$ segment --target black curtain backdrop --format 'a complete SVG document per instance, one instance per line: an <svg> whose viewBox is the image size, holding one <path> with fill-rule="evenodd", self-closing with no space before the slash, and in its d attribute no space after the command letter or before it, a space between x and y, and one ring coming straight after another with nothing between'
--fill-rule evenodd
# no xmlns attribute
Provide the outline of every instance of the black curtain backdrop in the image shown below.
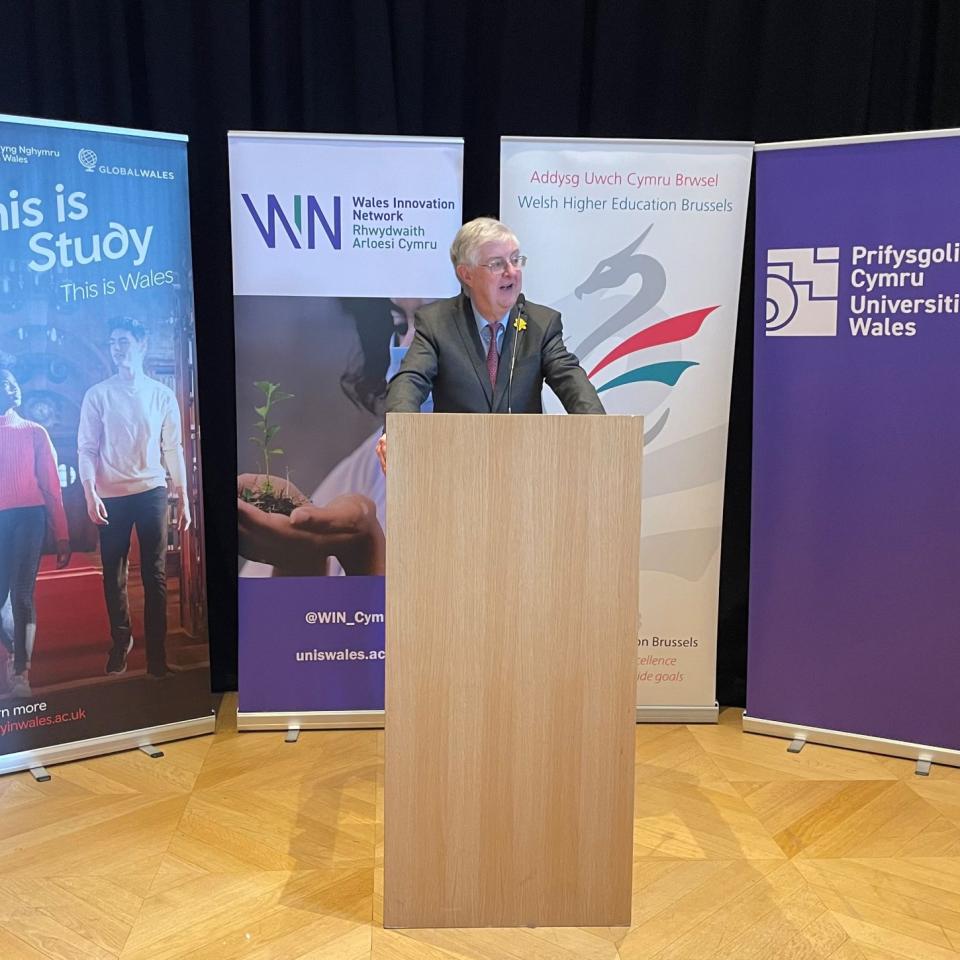
<svg viewBox="0 0 960 960"><path fill-rule="evenodd" d="M126 0L0 0L0 112L186 133L190 138L191 199L204 464L211 647L215 690L236 688L235 442L231 267L226 132L231 129L461 136L465 138L465 218L498 212L499 136L524 135L777 141L960 126L960 4L952 0L531 0L470 5L452 0ZM718 693L721 704L743 704L745 687L751 438L753 218L748 219L733 387L721 572Z"/></svg>

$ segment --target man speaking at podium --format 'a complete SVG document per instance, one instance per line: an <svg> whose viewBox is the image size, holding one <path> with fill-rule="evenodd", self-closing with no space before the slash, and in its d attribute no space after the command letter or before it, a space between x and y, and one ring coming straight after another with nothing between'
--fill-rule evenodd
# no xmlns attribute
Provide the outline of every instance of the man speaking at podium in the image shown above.
<svg viewBox="0 0 960 960"><path fill-rule="evenodd" d="M517 238L505 224L485 216L462 225L454 239L449 253L462 289L461 295L424 306L416 315L416 333L398 373L389 382L385 412L418 412L431 391L436 413L542 413L541 392L545 380L570 414L603 414L605 410L577 358L564 347L560 313L547 307L525 302L522 293L522 270L527 258L520 253ZM386 471L386 433L376 445L382 468Z"/></svg>

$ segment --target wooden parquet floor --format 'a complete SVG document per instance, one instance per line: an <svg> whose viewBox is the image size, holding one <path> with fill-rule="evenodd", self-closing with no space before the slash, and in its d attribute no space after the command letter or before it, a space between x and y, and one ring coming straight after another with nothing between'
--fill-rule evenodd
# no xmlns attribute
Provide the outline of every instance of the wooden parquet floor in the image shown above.
<svg viewBox="0 0 960 960"><path fill-rule="evenodd" d="M121 958L125 960L455 960L876 960L941 960L960 957L960 771L936 766L929 780L915 777L910 762L809 745L798 755L787 754L784 741L741 734L738 711L726 710L718 727L638 726L636 735L637 781L634 844L634 902L631 928L383 931L381 918L382 794L382 734L375 731L306 733L292 746L278 734L237 734L230 716L236 701L227 697L217 735L165 745L161 761L136 751L54 767L52 782L37 785L27 773L0 778L0 952L2 960Z"/></svg>

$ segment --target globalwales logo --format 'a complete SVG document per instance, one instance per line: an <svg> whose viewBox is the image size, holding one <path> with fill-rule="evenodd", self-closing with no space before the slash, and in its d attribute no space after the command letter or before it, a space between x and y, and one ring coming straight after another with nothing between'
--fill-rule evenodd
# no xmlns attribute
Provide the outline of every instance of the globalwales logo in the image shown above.
<svg viewBox="0 0 960 960"><path fill-rule="evenodd" d="M620 339L622 330L655 310L666 291L667 283L666 271L660 261L638 249L652 229L652 224L635 240L618 252L598 262L590 274L573 292L577 298L600 291L622 288L637 274L641 280L640 288L624 305L598 326L573 349L576 356L585 357L612 338L617 342L591 368L588 375L591 381L616 361L629 357L634 358L636 365L619 375L610 377L608 371L596 386L598 395L631 384L646 384L658 402L662 402L688 370L699 365L696 361L681 359L679 344L695 336L708 316L717 309L718 305L699 308L651 323L625 339ZM669 406L646 433L644 442L649 443L663 430L670 412Z"/></svg>
<svg viewBox="0 0 960 960"><path fill-rule="evenodd" d="M328 211L324 210L319 199L313 195L294 195L288 212L274 193L266 194L264 215L260 213L254 200L246 193L242 193L241 197L266 246L275 250L279 238L284 234L293 250L316 249L318 240L323 243L323 236L332 249L340 251L342 242L341 215L341 196L331 196ZM278 227L282 229L283 234L279 234Z"/></svg>
<svg viewBox="0 0 960 960"><path fill-rule="evenodd" d="M767 256L765 336L837 336L838 283L840 252L839 246L810 248L770 249Z"/></svg>
<svg viewBox="0 0 960 960"><path fill-rule="evenodd" d="M171 181L176 179L176 173L172 170L163 170L156 168L136 167L120 165L98 164L98 155L90 148L81 148L77 155L77 159L87 173L97 173L101 175L122 176L156 180Z"/></svg>
<svg viewBox="0 0 960 960"><path fill-rule="evenodd" d="M88 173L94 173L97 162L97 154L92 150L88 148L81 148L78 154L78 159L80 163Z"/></svg>

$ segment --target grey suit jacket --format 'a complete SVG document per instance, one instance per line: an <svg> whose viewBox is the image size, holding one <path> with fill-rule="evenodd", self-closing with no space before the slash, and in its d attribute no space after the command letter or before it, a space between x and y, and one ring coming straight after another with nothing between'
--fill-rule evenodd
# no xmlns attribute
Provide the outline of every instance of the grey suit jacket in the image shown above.
<svg viewBox="0 0 960 960"><path fill-rule="evenodd" d="M511 311L502 344L496 384L491 387L482 343L469 299L464 294L424 306L415 316L416 334L398 372L387 386L386 412L417 412L432 390L435 411L446 413L506 413L508 409L508 384L512 354L516 351L509 405L515 413L542 413L541 393L544 380L553 389L568 413L603 414L605 410L576 357L563 345L560 313L547 307L527 302L522 309L527 328L519 332L513 325L518 310Z"/></svg>

